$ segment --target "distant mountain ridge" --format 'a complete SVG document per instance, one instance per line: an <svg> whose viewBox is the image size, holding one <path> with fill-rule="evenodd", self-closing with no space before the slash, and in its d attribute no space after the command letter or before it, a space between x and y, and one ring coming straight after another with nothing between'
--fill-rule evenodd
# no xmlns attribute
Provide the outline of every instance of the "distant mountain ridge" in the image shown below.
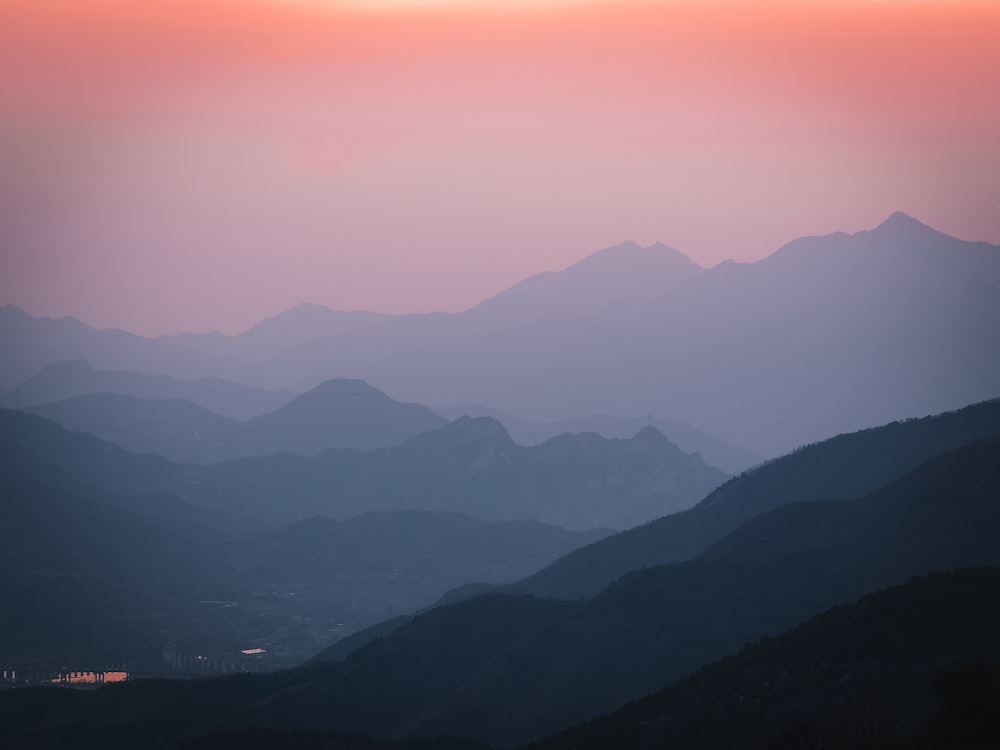
<svg viewBox="0 0 1000 750"><path fill-rule="evenodd" d="M137 453L157 453L176 462L204 464L283 452L311 456L332 448L367 450L396 445L422 432L445 425L445 420L421 405L397 402L361 381L332 380L289 400L274 411L243 421L221 417L187 401L175 399L146 400L112 393L92 393L58 402L29 407L25 411L54 420L69 429L90 433Z"/></svg>
<svg viewBox="0 0 1000 750"><path fill-rule="evenodd" d="M297 395L290 391L276 391L253 387L215 377L181 380L165 375L153 375L142 372L124 371L97 371L84 359L51 362L30 378L8 391L0 393L0 404L3 408L28 407L51 403L93 393L113 393L148 399L179 399L189 401L217 414L235 419L249 419L279 408Z"/></svg>
<svg viewBox="0 0 1000 750"><path fill-rule="evenodd" d="M686 421L715 436L761 455L778 455L805 443L918 414L934 413L994 397L1000 371L993 321L1000 319L1000 247L951 238L899 213L873 230L797 239L757 263L726 263L699 271L667 248L612 247L565 270L528 280L464 313L370 317L311 309L277 317L268 327L295 329L299 317L309 318L302 335L265 336L267 346L231 345L217 335L143 338L120 332L94 330L76 321L35 319L10 306L0 311L0 347L11 355L0 366L0 386L12 387L52 360L85 357L97 368L144 370L188 378L214 375L254 385L302 392L332 377L359 378L405 401L433 404L479 404L535 422L553 422L599 413L623 415L650 414Z"/></svg>
<svg viewBox="0 0 1000 750"><path fill-rule="evenodd" d="M597 435L565 435L532 447L516 446L500 423L488 418L462 418L433 431L425 432L400 445L363 454L330 450L310 460L281 455L216 464L198 472L198 481L182 494L201 506L283 518L316 513L344 517L370 510L413 508L456 511L487 520L535 519L570 529L628 528L646 520L689 507L728 476L694 456L686 455L653 428L647 428L629 440L607 440Z"/></svg>
<svg viewBox="0 0 1000 750"><path fill-rule="evenodd" d="M397 446L366 452L349 449L330 449L312 458L282 453L201 466L176 464L154 455L134 455L89 435L71 432L42 417L0 409L0 448L34 476L51 479L51 470L108 492L177 496L200 510L285 522L318 514L340 519L375 510L422 509L456 511L484 520L537 520L575 530L626 527L690 506L727 478L724 473L683 452L650 427L630 440L606 440L596 435L564 436L530 448L517 446L495 420L465 418L421 434Z"/></svg>
<svg viewBox="0 0 1000 750"><path fill-rule="evenodd" d="M686 453L697 453L709 464L731 474L735 474L762 463L763 458L705 433L683 420L671 419L659 419L652 416L631 418L606 415L594 415L550 423L536 422L520 419L514 416L476 405L465 405L450 407L433 407L434 411L450 419L466 416L489 416L501 422L515 441L522 445L535 445L558 435L573 433L591 432L599 434L606 438L629 438L646 426L653 426Z"/></svg>
<svg viewBox="0 0 1000 750"><path fill-rule="evenodd" d="M620 245L600 250L561 271L540 273L526 279L473 307L468 312L470 316L496 315L500 311L513 320L530 320L541 316L595 314L609 308L638 305L650 302L666 294L681 283L704 270L682 253L661 243L643 247L632 241L626 241Z"/></svg>

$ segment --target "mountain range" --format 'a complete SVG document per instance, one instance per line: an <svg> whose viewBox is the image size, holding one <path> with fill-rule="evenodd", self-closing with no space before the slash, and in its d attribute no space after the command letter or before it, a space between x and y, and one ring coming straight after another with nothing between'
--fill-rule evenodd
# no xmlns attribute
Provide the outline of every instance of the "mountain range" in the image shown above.
<svg viewBox="0 0 1000 750"><path fill-rule="evenodd" d="M92 393L24 409L28 412L54 420L68 429L90 433L136 453L157 453L176 462L201 464L285 452L310 456L331 448L372 449L394 445L446 423L444 419L421 405L399 403L361 381L335 380L321 384L309 392L295 397L275 410L244 421L223 417L182 399L145 399L114 393Z"/></svg>
<svg viewBox="0 0 1000 750"><path fill-rule="evenodd" d="M61 474L106 492L181 497L186 505L210 512L286 522L318 514L342 519L373 510L425 509L461 512L485 520L537 520L579 530L591 528L625 528L689 507L727 478L725 474L677 448L653 428L646 428L630 440L609 440L593 434L565 435L531 447L517 446L498 422L487 418L463 418L394 446L368 452L331 448L311 458L284 452L203 466L173 463L153 454L135 455L91 436L70 432L46 419L9 410L0 410L0 445L20 469L48 482Z"/></svg>
<svg viewBox="0 0 1000 750"><path fill-rule="evenodd" d="M108 670L129 672L130 681L83 692L44 687L0 691L0 746L211 747L642 748L992 747L1000 736L1000 650L996 622L1000 608L1000 351L993 340L1000 315L1000 246L958 241L898 212L872 231L797 239L760 262L701 268L674 248L627 243L603 250L564 270L536 275L462 313L394 316L300 305L235 336L187 333L153 338L0 308L1 388L0 453L0 593L10 605L0 620L0 686Z"/></svg>
<svg viewBox="0 0 1000 750"><path fill-rule="evenodd" d="M655 691L765 635L775 664L780 665L784 648L811 648L802 636L774 637L834 605L932 571L1000 563L995 540L1000 527L1000 441L973 442L930 459L856 500L776 501L693 560L635 570L582 602L540 599L521 593L491 593L430 609L333 663L319 660L299 669L266 676L228 678L205 684L140 681L61 702L35 697L32 710L11 718L12 702L0 694L0 711L13 733L37 727L84 737L137 730L137 720L162 743L214 731L264 727L278 733L296 731L378 734L383 737L434 737L449 733L508 747L562 729ZM920 634L944 654L984 655L989 627L974 615L965 630L942 631L939 611L934 632L968 632L968 644L948 644L905 617L913 611L899 608L900 595L917 605L920 595L887 592L880 601L895 599L896 633ZM976 606L970 592L996 597L995 574L961 574L948 585L913 583L935 601L947 602L946 589L962 607ZM943 445L969 423L969 414L938 419L943 436L931 441L934 424L923 420L909 445ZM869 604L862 603L857 616L826 615L814 622L835 621L846 645L875 637L865 627ZM753 693L753 707L764 698L795 699L780 680L776 690ZM898 436L890 427L862 438L887 449ZM795 454L755 471L786 469L795 475ZM905 636L899 653L912 660L920 654ZM871 665L891 657L882 649L865 657ZM711 694L710 701L727 701L726 693ZM721 725L729 732L739 732L737 723ZM919 609L919 617L929 617L929 605ZM656 727L694 726L667 722Z"/></svg>
<svg viewBox="0 0 1000 750"><path fill-rule="evenodd" d="M271 391L213 377L189 380L129 371L96 371L84 359L53 362L14 388L0 393L1 408L20 408L52 418L67 427L97 435L135 452L152 451L178 461L206 462L238 457L246 450L246 437L238 438L232 433L244 433L247 426L219 419L191 407L190 403L216 415L246 422L280 409L299 395L290 391ZM700 453L706 462L733 474L763 461L760 457L704 433L683 420L615 417L601 414L557 423L531 422L476 405L433 408L448 421L464 416L491 416L502 423L517 443L530 446L565 433L594 432L608 438L630 438L645 426L654 426L687 453ZM401 441L397 436L373 440L366 423L371 419L384 421L386 414L348 414L343 409L325 416L340 424L345 416L355 423L355 435L331 436L305 448L306 455L322 447L351 447L369 449ZM379 405L372 388L366 391L356 384L366 406L387 408L387 402ZM256 450L287 449L303 453L261 436ZM144 403L149 400L191 402L176 405L181 413L170 413L170 405ZM421 420L433 428L444 422L410 418L402 420L416 426ZM321 392L336 399L337 389L330 385L316 393L319 402ZM300 409L306 422L320 418L305 409ZM210 444L202 439L214 431L217 439ZM317 403L319 411L329 411L331 404ZM345 392L349 381L337 379ZM134 397L130 399L114 399L114 395ZM191 421L182 419L185 412Z"/></svg>
<svg viewBox="0 0 1000 750"><path fill-rule="evenodd" d="M1000 248L954 239L898 212L872 231L799 239L757 263L725 263L703 270L665 246L609 248L561 272L534 277L464 313L385 316L297 308L237 337L239 344L213 333L144 338L117 331L97 331L71 319L37 319L9 306L0 314L0 343L11 355L0 369L0 385L10 388L52 361L84 357L97 369L150 371L186 378L218 376L257 386L301 392L334 377L360 378L402 400L430 404L480 404L535 422L554 422L598 413L682 419L715 436L765 457L829 436L916 415L934 413L993 397L1000 377L1000 354L993 345L993 321L1000 319Z"/></svg>
<svg viewBox="0 0 1000 750"><path fill-rule="evenodd" d="M1000 455L995 444L973 446L930 463L868 498L843 502L834 512L822 503L805 504L802 512L826 529L813 543L791 552L765 544L714 553L689 563L633 571L581 606L492 593L428 612L331 666L314 665L281 687L265 702L254 701L252 711L231 717L232 725L333 729L391 736L462 736L510 747L601 713L650 692L762 636L776 634L829 607L924 572L970 565L1000 564L995 538L1000 528L1000 507L995 503ZM786 513L758 518L757 539L785 538ZM883 519L909 515L902 527L887 526ZM290 688L294 683L317 686L306 695ZM278 697L296 694L294 704Z"/></svg>
<svg viewBox="0 0 1000 750"><path fill-rule="evenodd" d="M205 409L233 419L246 420L279 409L298 394L288 391L272 391L214 377L186 380L180 380L169 376L130 371L96 371L85 359L54 361L13 388L0 393L0 405L4 408L24 408L66 400L83 395L113 393L144 399L171 399L188 401Z"/></svg>
<svg viewBox="0 0 1000 750"><path fill-rule="evenodd" d="M342 522L318 517L263 529L242 524L225 515L199 513L176 498L107 493L66 475L44 479L30 475L6 459L0 469L0 545L0 588L16 604L17 617L0 618L0 667L47 655L127 652L146 649L158 655L167 639L182 637L245 647L249 641L266 642L269 650L295 664L332 640L385 618L427 607L448 590L472 581L511 583L576 547L606 536L610 531L573 532L531 521L488 523L457 514L415 510L365 514ZM205 601L233 602L218 614ZM288 623L293 616L302 622L290 633Z"/></svg>
<svg viewBox="0 0 1000 750"><path fill-rule="evenodd" d="M940 415L891 423L877 428L841 435L800 449L729 480L688 511L655 520L574 552L516 586L525 593L574 599L591 596L631 570L689 560L701 554L756 515L789 503L834 499L856 499L874 491L933 457L959 448L974 441L1000 439L1000 400L992 400Z"/></svg>
<svg viewBox="0 0 1000 750"><path fill-rule="evenodd" d="M534 445L567 433L595 433L607 438L629 439L646 426L654 427L686 453L697 453L709 464L731 474L736 474L764 462L763 458L704 432L687 422L679 419L661 419L649 414L645 417L624 417L608 415L593 415L555 422L535 422L518 418L496 410L476 405L464 405L451 407L433 407L435 412L451 420L464 416L493 418L500 422L516 442L522 445Z"/></svg>

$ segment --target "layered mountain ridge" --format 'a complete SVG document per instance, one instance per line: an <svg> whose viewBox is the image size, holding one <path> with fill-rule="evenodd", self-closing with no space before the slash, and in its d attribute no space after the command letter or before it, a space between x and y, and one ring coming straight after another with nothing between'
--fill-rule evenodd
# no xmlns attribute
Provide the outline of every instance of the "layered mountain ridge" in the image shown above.
<svg viewBox="0 0 1000 750"><path fill-rule="evenodd" d="M76 321L34 319L10 307L3 310L2 345L13 354L0 373L0 383L10 388L53 360L85 357L98 369L146 370L181 377L222 376L252 385L303 392L333 377L359 378L405 401L433 404L480 404L535 422L560 421L592 414L655 415L683 420L761 456L776 455L825 437L919 414L938 412L993 397L1000 370L991 321L1000 318L1000 248L951 238L899 213L871 231L796 239L760 262L724 264L700 271L668 248L624 246L607 249L565 270L532 278L464 313L368 317L350 312L324 323L326 314L312 309L306 334L271 337L285 348L198 344L197 336L143 338L113 331L99 332ZM268 326L294 325L301 312L275 318ZM661 259L652 263L634 263L635 257Z"/></svg>

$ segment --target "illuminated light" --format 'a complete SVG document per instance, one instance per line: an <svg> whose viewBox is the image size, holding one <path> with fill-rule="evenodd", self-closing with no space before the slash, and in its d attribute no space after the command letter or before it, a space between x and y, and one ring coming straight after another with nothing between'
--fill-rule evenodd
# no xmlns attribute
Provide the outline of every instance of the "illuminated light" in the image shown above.
<svg viewBox="0 0 1000 750"><path fill-rule="evenodd" d="M256 655L266 653L266 650L261 648L253 648L251 649L247 649L241 650L241 653L248 655Z"/></svg>
<svg viewBox="0 0 1000 750"><path fill-rule="evenodd" d="M92 672L83 671L71 671L49 680L50 684L91 685L114 682L122 682L128 679L128 673L124 671Z"/></svg>

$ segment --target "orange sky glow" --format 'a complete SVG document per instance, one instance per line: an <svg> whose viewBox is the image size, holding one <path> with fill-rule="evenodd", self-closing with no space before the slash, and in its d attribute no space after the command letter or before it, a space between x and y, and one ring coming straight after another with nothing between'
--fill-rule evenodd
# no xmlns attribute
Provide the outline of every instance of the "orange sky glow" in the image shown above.
<svg viewBox="0 0 1000 750"><path fill-rule="evenodd" d="M958 237L1000 242L1000 4L989 2L701 2L511 3L276 0L6 0L0 17L0 240L6 254L0 304L17 303L33 314L74 314L88 322L156 333L185 329L237 331L300 301L397 312L465 308L531 273L563 267L597 249L629 239L673 245L704 265L761 258L797 235L870 228L897 208Z"/></svg>

